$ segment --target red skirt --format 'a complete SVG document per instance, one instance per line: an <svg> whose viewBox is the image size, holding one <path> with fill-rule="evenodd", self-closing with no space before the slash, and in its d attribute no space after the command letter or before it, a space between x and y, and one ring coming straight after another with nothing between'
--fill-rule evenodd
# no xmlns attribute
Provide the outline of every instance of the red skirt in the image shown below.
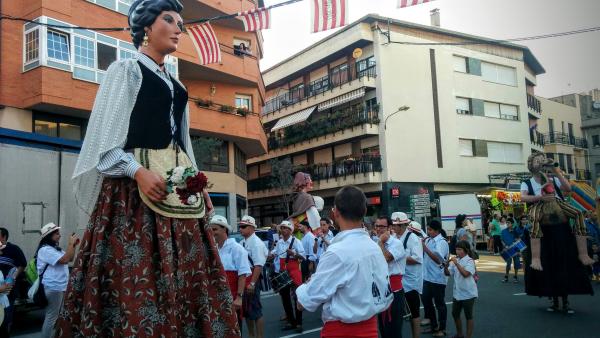
<svg viewBox="0 0 600 338"><path fill-rule="evenodd" d="M213 237L206 231L203 220L167 218L154 213L141 201L136 182L128 178L105 178L99 198L86 230L71 274L62 312L56 325L58 337L122 337L129 336L164 337L240 337L232 297Z"/></svg>

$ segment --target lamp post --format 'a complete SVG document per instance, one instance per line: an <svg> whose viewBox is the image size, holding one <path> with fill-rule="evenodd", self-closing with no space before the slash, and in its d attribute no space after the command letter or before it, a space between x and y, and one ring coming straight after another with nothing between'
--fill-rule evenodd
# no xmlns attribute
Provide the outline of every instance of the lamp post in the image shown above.
<svg viewBox="0 0 600 338"><path fill-rule="evenodd" d="M398 110L388 116L384 121L384 130L388 129L387 128L387 120L394 115L400 112L409 110L411 108L408 106L403 106L399 108L398 109Z"/></svg>

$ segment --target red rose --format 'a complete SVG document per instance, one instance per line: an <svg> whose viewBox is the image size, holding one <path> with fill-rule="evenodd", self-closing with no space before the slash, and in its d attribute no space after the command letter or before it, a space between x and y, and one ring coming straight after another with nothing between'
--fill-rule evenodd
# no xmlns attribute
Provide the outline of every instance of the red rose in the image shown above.
<svg viewBox="0 0 600 338"><path fill-rule="evenodd" d="M184 189L176 188L176 192L180 200L184 205L188 205L187 201L188 201L189 196L191 196L191 193L186 189Z"/></svg>
<svg viewBox="0 0 600 338"><path fill-rule="evenodd" d="M207 178L203 173L200 172L194 176L190 177L186 179L186 186L188 193L188 194L192 194L201 193L206 187L208 183L208 179Z"/></svg>

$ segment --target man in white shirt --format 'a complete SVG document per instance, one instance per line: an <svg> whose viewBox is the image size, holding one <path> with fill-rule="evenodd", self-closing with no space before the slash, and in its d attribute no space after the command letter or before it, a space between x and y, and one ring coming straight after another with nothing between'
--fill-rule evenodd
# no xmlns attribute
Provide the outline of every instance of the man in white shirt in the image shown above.
<svg viewBox="0 0 600 338"><path fill-rule="evenodd" d="M320 232L317 236L317 240L313 248L313 252L316 256L317 265L319 260L322 255L327 249L334 237L334 233L330 230L331 222L328 218L321 218L320 225Z"/></svg>
<svg viewBox="0 0 600 338"><path fill-rule="evenodd" d="M375 223L375 228L379 238L378 244L387 262L389 274L391 290L393 294L393 301L389 308L378 315L378 320L379 332L382 338L393 338L402 336L402 328L404 312L404 295L402 278L405 272L406 260L406 253L402 245L402 242L397 239L395 235L391 234L392 222L390 218L386 216L379 216Z"/></svg>
<svg viewBox="0 0 600 338"><path fill-rule="evenodd" d="M232 238L228 238L229 233L232 229L225 217L219 215L215 215L210 219L209 224L218 247L219 256L223 265L227 278L228 284L234 300L234 306L238 315L238 322L241 331L242 327L242 312L240 311L242 306L244 290L246 285L246 278L252 274L248 257L248 252Z"/></svg>
<svg viewBox="0 0 600 338"><path fill-rule="evenodd" d="M377 337L377 322L376 315L388 308L393 299L388 280L388 267L379 247L369 237L368 233L362 229L362 220L366 212L366 197L358 187L346 186L336 193L332 213L334 220L342 230L334 239L322 257L315 273L307 283L299 287L296 292L300 308L313 312L323 305L322 318L324 325L320 336L326 338L369 337ZM367 290L372 290L370 295Z"/></svg>
<svg viewBox="0 0 600 338"><path fill-rule="evenodd" d="M297 300L295 294L296 287L302 284L302 276L299 261L306 259L304 249L301 241L291 235L295 227L288 221L283 221L279 227L282 235L276 246L271 252L269 256L279 261L280 271L286 270L294 283L283 288L279 292L287 319L289 323L283 329L284 331L291 330L295 330L300 333L302 332L302 311L293 305L292 299L297 305Z"/></svg>
<svg viewBox="0 0 600 338"><path fill-rule="evenodd" d="M405 213L399 212L392 213L393 228L407 254L405 272L403 276L403 285L405 298L411 313L411 318L412 338L418 338L420 335L420 294L422 293L423 281L423 272L422 268L423 258L423 250L422 243L420 239L422 235L420 231L421 226L418 222L410 221Z"/></svg>
<svg viewBox="0 0 600 338"><path fill-rule="evenodd" d="M305 221L300 224L300 229L303 234L302 240L301 240L306 258L301 262L302 282L306 281L314 271L314 266L316 259L316 255L314 252L314 246L317 240L317 239L313 233L311 228Z"/></svg>
<svg viewBox="0 0 600 338"><path fill-rule="evenodd" d="M250 216L244 216L238 225L242 236L244 237L240 243L247 250L252 272L252 276L247 280L247 284L243 299L243 312L246 319L246 323L248 327L250 337L262 338L264 329L262 309L262 305L260 301L260 284L256 285L262 273L263 266L265 265L268 252L267 248L260 238L254 233L257 226L254 218Z"/></svg>
<svg viewBox="0 0 600 338"><path fill-rule="evenodd" d="M444 267L448 258L449 252L449 248L448 244L441 234L442 227L440 222L436 220L432 220L427 229L428 237L423 240L423 248L424 252L423 267L424 271L423 276L423 289L422 300L426 318L430 320L431 326L429 330L424 331L424 333L431 333L435 337L441 337L446 335L446 329L447 311L444 298L447 281L447 278L444 273Z"/></svg>

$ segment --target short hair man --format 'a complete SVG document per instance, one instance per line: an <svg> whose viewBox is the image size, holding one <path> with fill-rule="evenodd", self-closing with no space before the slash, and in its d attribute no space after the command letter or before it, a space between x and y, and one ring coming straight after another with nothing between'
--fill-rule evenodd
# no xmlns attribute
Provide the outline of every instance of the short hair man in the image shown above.
<svg viewBox="0 0 600 338"><path fill-rule="evenodd" d="M17 268L17 272L16 276L19 277L27 265L26 259L20 247L7 241L9 238L9 233L7 229L3 227L0 227L0 241L5 247L0 250L0 270L6 279L11 268ZM10 336L9 335L13 319L14 309L14 304L16 297L16 295L14 288L8 295L10 306L5 309L5 317L0 328L0 337Z"/></svg>

